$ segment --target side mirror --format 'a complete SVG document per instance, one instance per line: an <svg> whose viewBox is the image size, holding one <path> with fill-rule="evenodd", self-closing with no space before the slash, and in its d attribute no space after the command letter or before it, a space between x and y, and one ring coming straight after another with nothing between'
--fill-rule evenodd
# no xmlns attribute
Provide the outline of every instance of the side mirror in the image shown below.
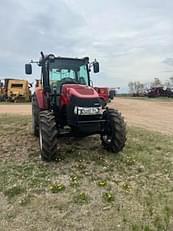
<svg viewBox="0 0 173 231"><path fill-rule="evenodd" d="M99 71L99 62L95 61L93 63L93 67L94 73L98 73Z"/></svg>
<svg viewBox="0 0 173 231"><path fill-rule="evenodd" d="M30 64L25 64L25 74L29 74L28 75L32 74L32 65Z"/></svg>

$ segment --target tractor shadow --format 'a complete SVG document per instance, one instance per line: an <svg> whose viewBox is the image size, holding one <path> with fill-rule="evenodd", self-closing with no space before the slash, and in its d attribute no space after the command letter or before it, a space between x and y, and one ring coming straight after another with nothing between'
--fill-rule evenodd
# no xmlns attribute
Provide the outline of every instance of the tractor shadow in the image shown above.
<svg viewBox="0 0 173 231"><path fill-rule="evenodd" d="M61 138L58 140L57 159L54 163L64 163L64 164L68 162L85 162L89 163L94 162L98 163L102 165L106 162L109 161L107 162L117 159L119 155L116 155L112 153L105 150L102 145L101 142L99 135L93 135L93 136L78 138L74 137L66 138Z"/></svg>
<svg viewBox="0 0 173 231"><path fill-rule="evenodd" d="M84 137L76 137L60 138L58 141L58 145L57 154L62 160L74 158L85 158L86 156L87 155L101 153L99 152L103 151L103 148L100 141L99 136L95 135L94 136Z"/></svg>

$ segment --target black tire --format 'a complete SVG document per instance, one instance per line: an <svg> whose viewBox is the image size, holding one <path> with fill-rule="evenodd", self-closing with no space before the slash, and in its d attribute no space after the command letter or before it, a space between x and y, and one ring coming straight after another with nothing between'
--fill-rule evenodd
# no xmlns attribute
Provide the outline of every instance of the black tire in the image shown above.
<svg viewBox="0 0 173 231"><path fill-rule="evenodd" d="M52 161L56 159L57 145L57 130L56 125L55 118L53 113L48 111L43 111L41 112L40 113L40 117L39 136L39 140L40 144L41 156L42 160L47 161Z"/></svg>
<svg viewBox="0 0 173 231"><path fill-rule="evenodd" d="M112 101L114 98L114 93L112 92L111 91L109 97Z"/></svg>
<svg viewBox="0 0 173 231"><path fill-rule="evenodd" d="M39 110L36 99L35 95L33 95L32 100L32 129L34 136L39 137Z"/></svg>
<svg viewBox="0 0 173 231"><path fill-rule="evenodd" d="M117 111L119 110L110 109L106 109L106 110L103 114L103 118L107 120L106 121L104 125L103 131L101 134L101 138L102 144L105 148L107 150L111 152L117 153L120 152L124 148L126 140L126 125L123 118L119 112Z"/></svg>

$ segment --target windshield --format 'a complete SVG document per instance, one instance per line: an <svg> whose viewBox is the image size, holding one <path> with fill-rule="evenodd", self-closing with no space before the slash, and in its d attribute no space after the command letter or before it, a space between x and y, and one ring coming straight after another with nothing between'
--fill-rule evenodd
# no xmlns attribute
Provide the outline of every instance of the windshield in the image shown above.
<svg viewBox="0 0 173 231"><path fill-rule="evenodd" d="M53 87L58 87L62 85L60 84L67 82L67 83L89 85L88 80L88 74L87 65L82 63L81 61L77 61L73 60L74 61L68 60L59 60L49 64L49 74L50 86Z"/></svg>

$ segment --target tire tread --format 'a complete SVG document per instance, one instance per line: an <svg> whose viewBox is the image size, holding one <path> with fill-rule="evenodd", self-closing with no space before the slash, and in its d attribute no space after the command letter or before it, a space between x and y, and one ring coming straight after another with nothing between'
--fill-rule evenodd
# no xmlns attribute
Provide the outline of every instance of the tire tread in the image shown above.
<svg viewBox="0 0 173 231"><path fill-rule="evenodd" d="M42 134L42 141L43 143L41 153L42 160L49 161L55 160L56 159L57 145L57 131L54 114L51 112L47 111L44 111L40 112L40 127Z"/></svg>

